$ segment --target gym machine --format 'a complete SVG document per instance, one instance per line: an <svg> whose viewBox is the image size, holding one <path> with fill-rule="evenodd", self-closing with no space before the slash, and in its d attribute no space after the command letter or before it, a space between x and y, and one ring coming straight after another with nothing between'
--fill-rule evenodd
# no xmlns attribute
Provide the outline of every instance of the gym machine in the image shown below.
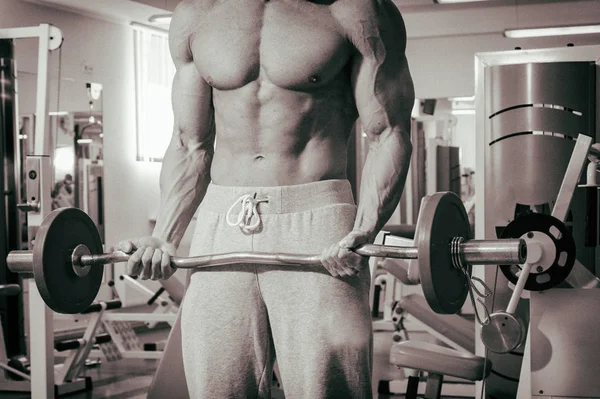
<svg viewBox="0 0 600 399"><path fill-rule="evenodd" d="M103 317L106 310L121 308L121 301L113 301L94 303L81 314L90 314L87 326L81 338L60 340L54 343L54 348L57 353L57 357L66 352L64 363L55 365L55 380L57 394L65 394L92 389L92 377L82 375L84 367L93 367L98 364L99 360L95 361L89 360L92 350L98 347L109 361L121 359L117 356L115 358L113 349L106 349L106 344L112 343L112 336L107 333L99 333L103 326ZM0 391L15 392L29 392L31 388L31 364L26 356L18 356L7 359L0 350L0 367L4 368L7 372L4 378L0 380Z"/></svg>
<svg viewBox="0 0 600 399"><path fill-rule="evenodd" d="M524 318L516 313L517 306L525 290L544 293L564 282L572 271L575 263L575 243L569 230L557 217L536 213L521 215L511 222L501 234L505 237L520 237L527 242L527 260L520 267L500 265L501 272L513 284L513 291L506 309L493 312L488 311L484 299L493 299L495 291L488 290L484 284L484 292L479 292L473 286L472 290L477 293L479 302L485 312L485 316L481 317L473 300L473 305L480 332L480 340L490 352L497 354L511 354L525 343L527 331ZM458 350L450 349L418 341L405 341L393 345L391 353L391 362L400 367L427 372L428 376L425 397L429 399L436 399L440 396L443 379L447 375L471 381L479 381L485 379L491 371L493 364L488 357L472 356L472 350L466 350L445 337L441 340ZM600 150L600 146L591 144L591 137L579 135L569 164L568 171L565 175L553 214L558 215L565 214L570 205L574 190L588 157L597 161ZM420 282L411 279L401 263L384 261L383 265L391 274L411 284ZM409 377L407 398L416 398L417 381L410 382L414 377ZM417 301L410 299L406 302L410 308L417 309L423 316L423 312ZM425 322L442 322L429 315L425 314ZM430 198L426 197L419 218L419 222ZM453 335L456 341L461 341L461 334L457 333ZM442 325L448 327L448 322Z"/></svg>
<svg viewBox="0 0 600 399"><path fill-rule="evenodd" d="M0 325L0 368L2 369L0 372L0 391L12 390L21 391L29 391L30 387L30 376L14 367L9 360L11 360L7 353L4 337L4 329L2 325ZM20 285L16 284L11 284L7 285L0 285L0 296L13 296L21 294L22 291ZM17 377L26 381L16 381ZM10 387L13 389L6 389Z"/></svg>
<svg viewBox="0 0 600 399"><path fill-rule="evenodd" d="M13 41L8 39L0 39L0 185L3 189L2 212L0 212L0 255L4 259L10 250L27 248L22 244L23 217L18 211L17 206L21 192L19 163L19 138L16 133L18 129L18 116L17 90L15 77L14 48ZM5 343L9 357L16 356L26 352L23 300L22 294L0 297L0 312L2 320L2 326L5 332ZM20 284L20 277L9 271L2 260L0 268L0 284Z"/></svg>
<svg viewBox="0 0 600 399"><path fill-rule="evenodd" d="M27 212L28 242L32 245L38 228L44 218L51 210L51 197L42 193L51 193L53 176L50 147L48 147L49 99L48 95L50 83L49 69L50 53L60 48L63 42L63 36L61 30L49 24L40 24L40 26L0 29L0 40L38 39L38 55L36 101L36 116L34 146L34 155L27 156L25 168L27 178L26 184L27 202L16 205L20 210ZM57 395L82 389L78 384L67 383L60 385L55 383L53 327L53 315L45 305L34 283L30 284L29 297L29 317L36 329L36 334L29 335L29 348L31 368L31 378L34 382L30 384L31 396L35 398L53 398Z"/></svg>
<svg viewBox="0 0 600 399"><path fill-rule="evenodd" d="M600 397L600 383L596 374L600 342L597 334L600 297L598 273L597 188L595 182L597 155L591 154L586 168L586 145L580 144L581 133L590 137L592 142L599 142L599 67L600 45L533 50L521 50L477 54L475 58L476 69L477 161L476 188L476 238L490 238L500 236L504 228L521 214L530 212L549 213L565 223L573 235L577 248L577 260L565 283L555 289L531 293L519 303L515 313L529 326L525 346L518 349L524 356L493 353L478 345L478 355L488 355L496 369L518 381L510 381L494 375L487 379L482 393L483 397L515 398L546 397ZM510 302L512 282L499 272L497 281L494 271L485 269L475 272L490 285L497 285L494 307L505 307Z"/></svg>

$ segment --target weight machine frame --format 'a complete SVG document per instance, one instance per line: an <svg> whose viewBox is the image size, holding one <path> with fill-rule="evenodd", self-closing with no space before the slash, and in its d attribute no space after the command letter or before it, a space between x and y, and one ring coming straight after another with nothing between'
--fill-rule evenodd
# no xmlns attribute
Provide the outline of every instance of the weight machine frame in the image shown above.
<svg viewBox="0 0 600 399"><path fill-rule="evenodd" d="M38 26L0 29L0 39L38 39L38 54L35 139L34 143L35 155L27 157L26 165L29 171L36 172L28 174L27 187L28 197L27 206L22 209L27 211L28 239L31 248L36 232L45 217L51 210L51 197L42 193L51 193L53 176L52 163L52 154L47 141L49 118L49 98L50 78L49 73L50 61L49 56L51 52L60 48L64 39L61 30L49 24L42 24ZM56 396L86 389L85 380L81 379L71 382L57 385L54 364L53 314L43 301L33 281L29 278L29 314L30 326L35 325L36 334L29 334L29 352L31 367L31 384L25 381L29 386L25 391L30 391L33 398L52 399ZM30 186L36 191L35 199L31 199Z"/></svg>
<svg viewBox="0 0 600 399"><path fill-rule="evenodd" d="M479 132L476 138L477 164L476 162L475 190L477 194L475 237L481 239L492 235L486 209L486 177L488 165L487 133L489 121L486 117L487 90L492 90L486 86L486 68L494 66L535 63L570 62L595 62L600 66L600 45L589 46L479 53L475 54L475 88L476 132ZM563 177L561 186L552 211L553 216L564 222L575 190L585 166L589 149L595 139L580 134ZM530 330L528 329L517 395L518 399L531 397L531 343ZM580 262L576 261L573 269L565 282L577 289L600 288L600 279L586 269ZM481 340L476 339L476 355L485 356L486 349ZM486 269L473 267L473 275L484 280ZM484 394L481 380L477 385L477 398L481 398L480 394ZM476 325L476 337L480 336L481 326ZM600 90L596 91L596 100L598 105ZM600 126L596 126L596 135ZM599 81L595 84L599 88Z"/></svg>

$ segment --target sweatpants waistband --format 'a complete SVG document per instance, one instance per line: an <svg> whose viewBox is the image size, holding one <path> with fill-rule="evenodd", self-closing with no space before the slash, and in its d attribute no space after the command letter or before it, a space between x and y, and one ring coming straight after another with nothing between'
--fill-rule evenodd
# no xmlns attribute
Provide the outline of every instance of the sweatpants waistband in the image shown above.
<svg viewBox="0 0 600 399"><path fill-rule="evenodd" d="M337 180L327 180L296 185L263 187L246 187L222 186L211 183L200 206L201 209L219 213L226 213L235 202L245 195L250 195L258 201L258 207L261 214L272 214L295 213L337 204L355 204L349 180L335 179Z"/></svg>

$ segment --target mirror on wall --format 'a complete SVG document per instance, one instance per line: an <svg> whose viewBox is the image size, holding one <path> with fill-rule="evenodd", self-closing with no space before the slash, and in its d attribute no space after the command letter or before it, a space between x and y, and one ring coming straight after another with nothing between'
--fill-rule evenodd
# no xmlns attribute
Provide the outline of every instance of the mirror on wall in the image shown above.
<svg viewBox="0 0 600 399"><path fill-rule="evenodd" d="M53 156L53 186L50 195L52 199L52 209L64 207L76 207L82 209L93 219L104 241L103 150L104 128L103 130L102 84L95 82L55 78L50 81L49 102L48 136L45 141L47 147ZM18 79L19 88L20 152L22 165L24 165L26 156L34 154L35 130L35 111L37 76L33 74L21 73ZM22 184L22 198L26 198L24 184ZM21 182L25 181L24 175Z"/></svg>
<svg viewBox="0 0 600 399"><path fill-rule="evenodd" d="M411 136L413 145L413 156L411 162L411 168L405 196L410 195L411 199L404 198L406 207L412 207L404 212L416 221L421 198L439 191L451 191L460 196L473 223L475 198L474 177L476 165L476 133L475 104L474 97L455 97L452 98L417 99L413 108Z"/></svg>
<svg viewBox="0 0 600 399"><path fill-rule="evenodd" d="M411 117L411 141L413 146L410 167L400 205L389 220L388 224L416 224L421 200L425 196L441 191L451 191L460 196L474 225L475 184L474 179L476 164L476 136L475 101L474 97L456 97L452 98L416 99ZM357 187L360 183L362 170L368 153L369 145L368 140L359 122L355 127L355 140L350 141L349 166L352 173L347 173Z"/></svg>
<svg viewBox="0 0 600 399"><path fill-rule="evenodd" d="M428 167L425 176L426 193L431 194L437 191L453 191L465 201L474 196L473 178L476 164L475 153L476 127L474 97L458 97L454 98L417 99L412 114L413 122L412 129L413 143L417 150L417 154L422 156L422 164Z"/></svg>

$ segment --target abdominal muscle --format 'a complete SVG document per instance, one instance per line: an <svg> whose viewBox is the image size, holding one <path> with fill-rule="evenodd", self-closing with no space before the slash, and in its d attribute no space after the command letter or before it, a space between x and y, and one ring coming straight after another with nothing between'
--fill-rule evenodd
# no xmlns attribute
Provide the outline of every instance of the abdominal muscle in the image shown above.
<svg viewBox="0 0 600 399"><path fill-rule="evenodd" d="M281 88L266 81L254 81L239 89L224 91L213 89L213 103L215 111L216 145L211 170L211 177L214 184L226 186L274 186L295 185L331 179L346 179L347 141L356 118L356 111L350 91L350 86L341 75L336 80L316 89L290 90Z"/></svg>

